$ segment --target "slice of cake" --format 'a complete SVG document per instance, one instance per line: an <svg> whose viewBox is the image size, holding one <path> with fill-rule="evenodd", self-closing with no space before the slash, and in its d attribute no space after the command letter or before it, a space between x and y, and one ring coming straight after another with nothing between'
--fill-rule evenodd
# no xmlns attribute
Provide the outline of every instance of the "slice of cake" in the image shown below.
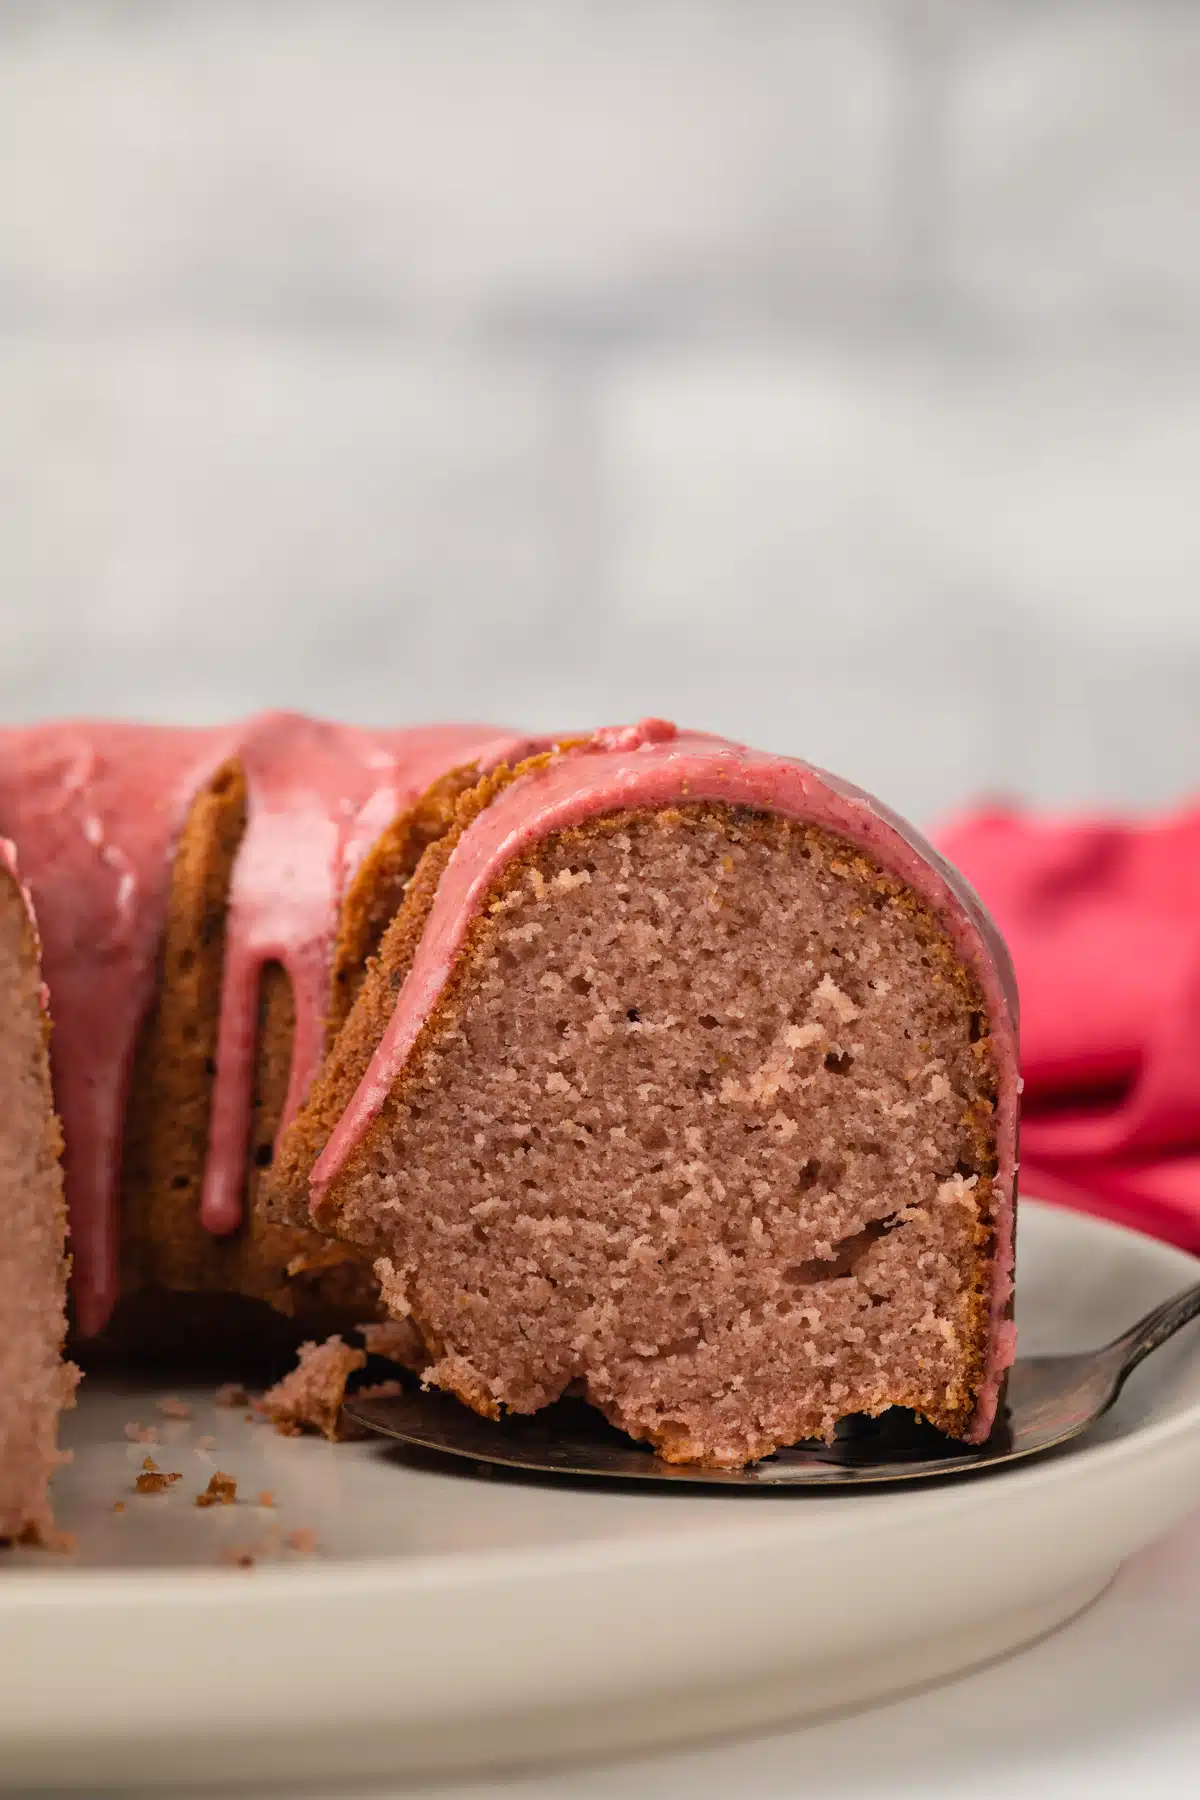
<svg viewBox="0 0 1200 1800"><path fill-rule="evenodd" d="M844 1416L905 1406L951 1435L977 1441L988 1435L1014 1342L1011 1314L1017 1098L1016 997L1007 956L970 891L912 830L858 791L808 766L647 721L496 770L446 808L305 1104L279 1144L269 1182L279 1211L329 1232L372 1260L390 1317L415 1327L425 1376L484 1414L535 1411L570 1390L670 1459L732 1468L833 1428Z"/></svg>
<svg viewBox="0 0 1200 1800"><path fill-rule="evenodd" d="M0 991L5 997L0 1013L0 1105L5 1120L0 1149L0 1541L53 1539L48 1483L60 1456L56 1444L59 1412L71 1402L77 1372L62 1360L67 1270L60 1134L52 1103L47 1045L48 1031L34 918L19 880L12 846L0 839Z"/></svg>

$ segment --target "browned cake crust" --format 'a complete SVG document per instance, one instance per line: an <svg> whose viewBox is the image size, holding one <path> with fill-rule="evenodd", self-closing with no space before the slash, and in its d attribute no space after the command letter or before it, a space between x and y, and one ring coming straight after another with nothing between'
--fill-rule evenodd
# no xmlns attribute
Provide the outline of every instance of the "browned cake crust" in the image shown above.
<svg viewBox="0 0 1200 1800"><path fill-rule="evenodd" d="M212 1101L229 887L245 825L246 787L240 763L235 758L224 764L193 799L175 854L156 992L140 1034L128 1104L122 1179L122 1287L125 1294L207 1292L258 1298L316 1328L374 1315L374 1284L356 1259L309 1231L282 1225L267 1209L261 1188L286 1095L295 1020L290 982L279 964L267 965L261 983L243 1228L224 1238L206 1232L199 1217ZM108 1335L113 1341L126 1342L131 1313L123 1306ZM150 1329L156 1311L138 1300L134 1338Z"/></svg>
<svg viewBox="0 0 1200 1800"><path fill-rule="evenodd" d="M402 905L406 889L426 849L443 836L452 821L457 800L479 784L479 770L473 765L464 765L440 778L376 840L351 884L343 902L333 957L330 1007L327 1025L327 1043L332 1043L347 1018L365 978L370 959L378 952L383 936Z"/></svg>
<svg viewBox="0 0 1200 1800"><path fill-rule="evenodd" d="M121 1272L123 1291L152 1287L174 1290L238 1288L242 1243L210 1236L199 1223L218 1029L227 901L233 867L246 821L246 786L240 763L234 758L221 766L192 802L173 861L168 918L154 997L141 1029L126 1109L120 1209L122 1225Z"/></svg>
<svg viewBox="0 0 1200 1800"><path fill-rule="evenodd" d="M967 1097L956 1127L945 1126L957 1148L940 1174L953 1185L970 1184L971 1204L943 1209L951 1224L930 1250L955 1298L957 1328L965 1349L950 1375L931 1386L927 1363L888 1372L887 1404L910 1406L945 1431L960 1434L970 1421L986 1355L991 1264L996 1081L983 996L927 904L851 846L818 829L744 810L705 804L647 815L614 815L547 839L508 866L485 911L475 920L438 1007L424 1026L382 1112L323 1199L316 1222L373 1257L395 1254L397 1192L403 1196L407 1149L450 1081L445 1060L474 1038L476 1026L465 1018L471 998L502 958L509 902L536 877L548 883L556 870L593 860L600 839L647 826L710 833L742 852L747 845L767 846L772 857L803 859L853 902L849 917L869 920L874 910L904 923L919 948L919 982L942 992L954 1024L956 1067ZM446 831L429 846L307 1105L280 1144L274 1177L290 1207L303 1208L311 1165L356 1087L378 1043L424 927L441 872L465 827L512 776L503 770L461 797ZM464 1313L446 1312L430 1294L437 1283L403 1280L392 1293L384 1263L384 1295L420 1329L439 1382L482 1413L500 1411L496 1388L448 1337L444 1320L487 1305L475 1295L476 1274L463 1274ZM628 1392L595 1381L588 1395L623 1428L650 1439L667 1458L728 1463L765 1453L773 1441L768 1428L716 1448L673 1419L656 1420L652 1406L632 1404ZM879 1260L881 1237L895 1222L890 1218L838 1242L833 1262L804 1263L786 1272L791 1284L831 1283ZM775 1426L774 1443L830 1428L827 1408L793 1410L791 1425ZM555 1396L536 1373L504 1390L504 1403L527 1411ZM856 1143L852 1121L848 1125L850 1159L874 1153L872 1145ZM393 1197L382 1211L368 1199L382 1180ZM843 1073L840 1056L831 1051L822 1080ZM567 999L561 1028L575 1032ZM916 1064L938 1047L921 1041ZM505 1182L480 1168L480 1180Z"/></svg>
<svg viewBox="0 0 1200 1800"><path fill-rule="evenodd" d="M243 1243L243 1292L252 1293L259 1268L268 1272L274 1285L262 1294L280 1311L296 1318L304 1327L326 1331L374 1318L378 1309L376 1284L368 1269L354 1256L312 1229L281 1221L269 1204L267 1178L287 1094L295 1026L295 1009L290 981L281 965L272 961L263 970L259 992L258 1035L245 1200L246 1224L238 1235Z"/></svg>

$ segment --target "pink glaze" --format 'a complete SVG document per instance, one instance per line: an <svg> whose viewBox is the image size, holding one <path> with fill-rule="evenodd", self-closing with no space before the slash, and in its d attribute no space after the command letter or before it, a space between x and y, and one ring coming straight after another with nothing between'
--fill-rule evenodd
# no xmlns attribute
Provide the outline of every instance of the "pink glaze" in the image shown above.
<svg viewBox="0 0 1200 1800"><path fill-rule="evenodd" d="M359 730L289 714L274 714L251 723L238 749L249 790L247 824L231 883L212 1114L200 1216L206 1230L221 1236L241 1224L251 1108L260 976L265 963L278 960L289 976L295 1007L295 1031L283 1124L293 1117L323 1055L333 946L341 899L370 846L391 821L450 766L475 761L489 766L507 754L520 755L525 740L498 737L493 727L441 726L385 732Z"/></svg>
<svg viewBox="0 0 1200 1800"><path fill-rule="evenodd" d="M1018 1093L1018 1011L1015 981L1006 949L969 885L916 831L859 789L801 761L767 755L715 738L679 732L661 720L646 720L639 727L611 728L509 784L463 834L442 876L410 973L370 1066L312 1172L313 1203L338 1176L383 1105L448 979L473 918L480 912L507 864L539 839L604 813L690 801L720 801L775 813L831 830L869 853L935 908L959 953L976 974L988 1003L999 1073L997 1204L988 1363L969 1437L980 1442L992 1427L1004 1372L1015 1356L1015 1329L1008 1317L1013 1272Z"/></svg>
<svg viewBox="0 0 1200 1800"><path fill-rule="evenodd" d="M423 787L457 762L480 760L485 766L526 752L527 740L501 737L492 728L447 726L408 731L362 732L275 714L212 730L69 722L0 732L0 827L16 841L42 937L44 974L54 1019L52 1059L56 1104L63 1123L77 1323L85 1336L102 1329L118 1296L118 1200L124 1116L137 1033L152 995L169 897L171 858L192 798L226 758L240 756L248 782L248 823L232 886L213 1116L202 1216L209 1229L230 1230L239 1222L249 1119L258 975L265 960L279 958L296 987L297 1031L288 1105L294 1108L320 1055L331 947L340 896L373 839Z"/></svg>

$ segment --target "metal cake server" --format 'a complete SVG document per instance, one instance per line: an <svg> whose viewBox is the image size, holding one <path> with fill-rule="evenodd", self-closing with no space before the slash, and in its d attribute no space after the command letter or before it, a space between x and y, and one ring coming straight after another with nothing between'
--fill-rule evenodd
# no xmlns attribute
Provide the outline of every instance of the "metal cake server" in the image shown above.
<svg viewBox="0 0 1200 1800"><path fill-rule="evenodd" d="M865 1485L977 1474L1057 1448L1081 1434L1113 1405L1131 1371L1200 1313L1200 1282L1159 1305L1110 1345L1089 1352L1019 1358L1010 1373L1005 1410L989 1440L976 1448L962 1445L898 1412L873 1420L856 1420L830 1445L809 1442L779 1452L743 1470L725 1471L670 1464L605 1423L599 1414L581 1402L563 1401L533 1416L510 1415L499 1422L481 1418L449 1395L412 1384L400 1397L346 1401L345 1414L356 1424L410 1446L509 1469L552 1475L747 1488Z"/></svg>

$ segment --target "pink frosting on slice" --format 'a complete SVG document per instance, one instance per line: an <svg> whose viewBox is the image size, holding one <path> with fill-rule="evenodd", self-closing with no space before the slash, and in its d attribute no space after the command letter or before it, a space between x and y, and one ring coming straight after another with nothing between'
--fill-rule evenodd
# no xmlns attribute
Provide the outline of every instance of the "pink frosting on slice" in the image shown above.
<svg viewBox="0 0 1200 1800"><path fill-rule="evenodd" d="M664 721L646 720L640 726L608 729L507 786L464 833L442 876L413 964L370 1067L312 1171L314 1204L336 1178L375 1119L439 999L470 927L508 863L539 839L604 813L690 801L725 801L827 828L868 852L935 908L959 953L976 974L988 1003L999 1075L994 1267L988 1363L969 1437L978 1442L987 1436L994 1419L1003 1375L1015 1356L1015 1333L1008 1316L1012 1288L1018 1096L1018 1012L1015 980L1006 949L969 885L913 828L859 789L802 761L763 754L713 737L678 732Z"/></svg>

